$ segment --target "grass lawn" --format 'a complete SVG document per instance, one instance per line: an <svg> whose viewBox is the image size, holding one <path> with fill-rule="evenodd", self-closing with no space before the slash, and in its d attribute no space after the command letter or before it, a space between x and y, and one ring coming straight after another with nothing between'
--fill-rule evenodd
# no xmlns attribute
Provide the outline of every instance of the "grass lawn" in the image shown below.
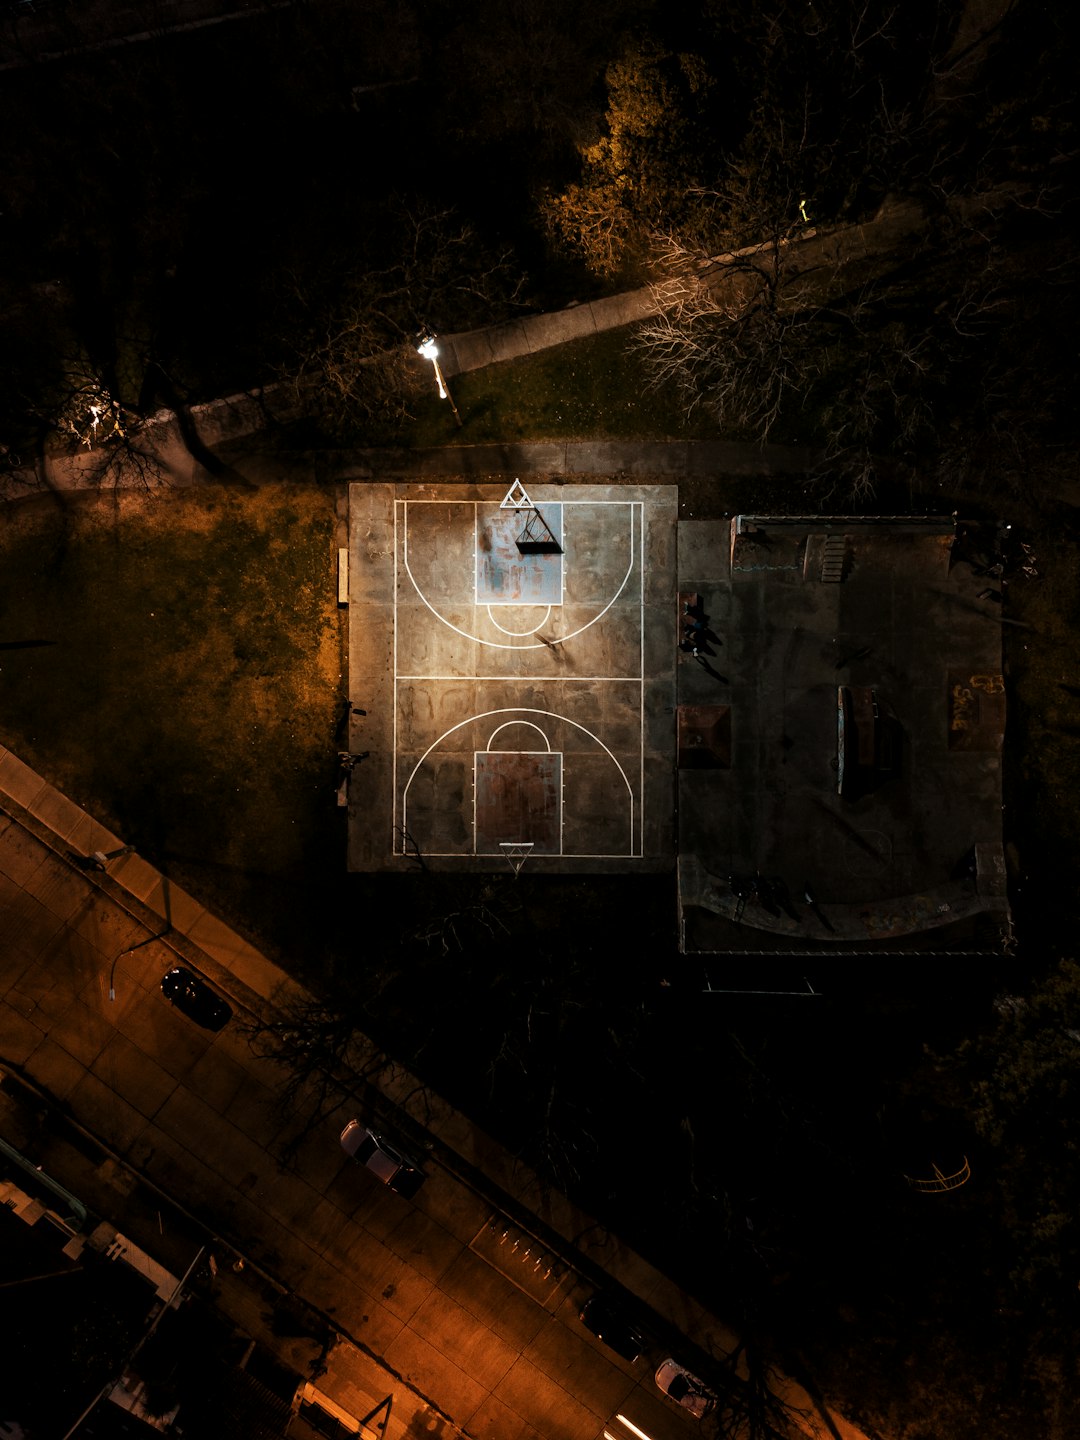
<svg viewBox="0 0 1080 1440"><path fill-rule="evenodd" d="M8 507L0 533L0 643L26 648L0 649L0 740L256 943L308 980L356 962L356 915L372 903L421 929L437 926L455 901L430 884L419 897L415 878L346 875L344 814L335 805L337 727L344 698L344 624L336 603L335 495L328 487L277 485L248 489L212 485L191 489L40 498ZM459 432L431 385L420 391L416 428L389 438L415 445L558 436L662 437L678 429L668 398L650 394L622 333L617 332L461 377L453 383L466 426ZM762 499L762 484L748 479L735 490L707 482L714 509ZM770 489L777 503L788 486L774 481Z"/></svg>
<svg viewBox="0 0 1080 1440"><path fill-rule="evenodd" d="M8 510L0 537L0 643L41 642L0 652L0 736L10 748L202 898L237 921L251 905L252 929L263 929L266 889L292 887L311 865L344 862L344 832L334 825L334 744L343 662L336 601L333 493L282 486L241 493L207 486L199 489L24 502Z"/></svg>
<svg viewBox="0 0 1080 1440"><path fill-rule="evenodd" d="M641 357L627 344L633 327L621 328L454 377L448 382L463 423L457 428L448 404L438 398L429 365L425 364L417 387L412 420L400 430L379 438L413 447L560 439L716 439L716 427L701 410L686 416L672 385L652 389Z"/></svg>

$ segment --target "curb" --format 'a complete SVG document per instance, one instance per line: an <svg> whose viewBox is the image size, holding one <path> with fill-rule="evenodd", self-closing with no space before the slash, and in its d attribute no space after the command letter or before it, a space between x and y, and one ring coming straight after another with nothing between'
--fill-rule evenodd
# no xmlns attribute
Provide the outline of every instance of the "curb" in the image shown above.
<svg viewBox="0 0 1080 1440"><path fill-rule="evenodd" d="M378 1094L448 1151L443 1167L515 1224L554 1250L586 1283L624 1290L636 1305L655 1313L654 1329L683 1335L688 1328L701 1338L690 1342L706 1353L725 1354L735 1342L731 1332L692 1297L533 1172L410 1073L363 1037L379 1067L370 1080L354 1070L331 1078L344 1091L361 1086ZM151 932L168 916L159 905L164 894L173 919L161 942L202 971L238 1005L267 1020L281 1004L306 993L286 974L137 855L122 856L106 873L79 870L80 875ZM0 744L0 810L75 869L75 857L123 843ZM190 915L199 938L185 931ZM594 1241L587 1250L578 1245L583 1235Z"/></svg>

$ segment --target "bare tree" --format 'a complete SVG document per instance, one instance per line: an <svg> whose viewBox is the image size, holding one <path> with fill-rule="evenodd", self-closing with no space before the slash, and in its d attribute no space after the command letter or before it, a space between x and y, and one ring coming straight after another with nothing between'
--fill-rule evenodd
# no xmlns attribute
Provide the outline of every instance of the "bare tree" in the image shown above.
<svg viewBox="0 0 1080 1440"><path fill-rule="evenodd" d="M284 372L311 413L318 415L332 430L347 431L359 424L383 421L393 425L405 419L426 381L426 367L418 364L414 350L418 332L433 329L447 331L469 328L503 318L519 305L523 280L513 267L510 252L487 249L472 226L457 219L451 210L394 201L387 211L385 248L395 256L389 266L360 268L327 298L315 299L306 283L295 280L293 295L307 321L304 337Z"/></svg>
<svg viewBox="0 0 1080 1440"><path fill-rule="evenodd" d="M520 914L520 903L515 903L512 878L482 883L478 892L474 894L457 889L446 892L445 901L416 929L414 938L425 946L444 956L462 952L468 945L499 943L510 934L509 918Z"/></svg>
<svg viewBox="0 0 1080 1440"><path fill-rule="evenodd" d="M303 996L269 1015L252 1020L247 1027L248 1044L258 1057L272 1061L280 1068L280 1080L276 1088L276 1109L281 1117L295 1126L282 1149L282 1164L289 1164L306 1137L320 1127L349 1096L372 1085L390 1063L358 1027L361 1019L353 1006L329 1004L311 996Z"/></svg>
<svg viewBox="0 0 1080 1440"><path fill-rule="evenodd" d="M717 1440L792 1440L795 1435L806 1433L805 1421L807 1412L784 1396L791 1390L791 1382L773 1366L764 1348L752 1338L744 1338L722 1359L726 1382L719 1387L719 1402L711 1418Z"/></svg>
<svg viewBox="0 0 1080 1440"><path fill-rule="evenodd" d="M699 406L709 413L726 433L743 433L764 443L782 410L805 392L814 374L814 362L806 331L807 319L787 295L783 249L778 241L764 244L750 252L717 261L669 236L660 241L656 264L667 276L654 286L658 313L638 330L632 343L645 359L655 387L673 385L688 416Z"/></svg>
<svg viewBox="0 0 1080 1440"><path fill-rule="evenodd" d="M947 218L937 222L943 258L931 244L916 282L910 256L885 251L854 263L825 259L812 242L796 249L792 235L773 231L766 243L718 258L678 237L665 237L657 246L656 316L639 327L633 341L655 386L671 387L686 415L704 410L722 432L765 443L782 417L815 437L820 451L814 474L823 492L844 502L870 498L883 476L908 476L934 463L948 437L942 433L942 417L965 396L977 395L984 411L993 400L999 413L985 415L980 431L1010 428L1017 379L1003 340L1018 314L1018 291L996 274L993 248L982 235L955 227ZM926 305L926 294L944 295L935 306Z"/></svg>
<svg viewBox="0 0 1080 1440"><path fill-rule="evenodd" d="M155 425L117 395L116 389L83 352L59 361L59 373L33 397L26 396L22 424L26 433L20 447L20 463L43 464L48 458L62 463L65 455L76 461L83 485L154 488L169 483Z"/></svg>

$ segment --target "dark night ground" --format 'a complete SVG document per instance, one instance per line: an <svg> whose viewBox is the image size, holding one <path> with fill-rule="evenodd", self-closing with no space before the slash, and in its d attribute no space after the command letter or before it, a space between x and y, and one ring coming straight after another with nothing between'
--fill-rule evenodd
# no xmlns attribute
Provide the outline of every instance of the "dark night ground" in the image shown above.
<svg viewBox="0 0 1080 1440"><path fill-rule="evenodd" d="M104 1383L116 1378L123 1361L147 1327L153 1295L143 1279L89 1251L79 1263L68 1262L58 1251L63 1238L46 1220L31 1228L5 1211L0 1217L0 1284L4 1285L6 1321L4 1346L0 1347L0 1408L6 1420L16 1415L33 1419L38 1435L63 1435Z"/></svg>
<svg viewBox="0 0 1080 1440"><path fill-rule="evenodd" d="M909 961L869 974L847 960L807 970L822 999L703 998L680 984L689 968L674 955L670 880L498 881L490 896L433 878L341 879L330 802L318 817L325 846L289 878L213 874L193 858L161 857L231 895L257 935L307 959L313 979L339 990L362 962L359 1021L391 1050L532 1158L736 1321L776 1333L791 1364L799 1358L897 1437L1044 1433L1041 1394L1066 1409L1077 1393L1074 1362L1076 1307L1074 1229L1063 1230L1058 1271L1011 1283L1035 1222L1024 1214L1019 1155L976 1138L969 1118L981 1064L940 1072L924 1056L925 1045L945 1053L994 1019L990 999L1070 952L1077 846L1068 784L1074 743L1048 668L1034 702L1011 711L1008 832L1019 853L1015 880L1022 949L1016 962ZM543 248L505 217L526 214L531 165L516 164L521 142L476 144L491 116L466 115L468 164L437 87L375 97L382 130L401 144L372 146L346 96L349 84L401 74L374 61L321 90L301 68L268 118L259 76L273 67L274 30L308 22L288 14L253 38L252 31L176 45L177 64L141 54L101 61L116 79L114 114L73 134L50 84L96 115L104 87L76 64L48 76L26 71L0 87L29 166L8 185L9 213L19 223L4 290L24 366L40 349L37 323L46 292L18 315L10 297L63 275L53 317L139 350L143 312L160 315L155 341L179 385L197 397L248 383L268 358L280 354L288 262L302 265L319 236L314 289L331 285L370 231L370 191L427 187L516 236L533 259ZM1054 533L1064 430L1044 435L1039 461L987 493L947 483L932 499L988 514L1016 505L1053 564L1042 595L1017 594L1011 614L1034 621L1073 681L1068 634L1077 618L1074 529ZM1042 281L1041 332L1024 331L1012 418L1022 455L1045 422L1034 393L1065 388L1075 368L1075 304L1056 305L1051 282L1072 266L1071 242L1046 264L1032 244L1030 274ZM930 1160L927 1130L939 1147L963 1146L977 1179L950 1197L913 1197L898 1175ZM143 813L117 773L111 805L155 854L156 815ZM153 83L175 123L160 130L136 124L142 83ZM1036 23L1010 41L1009 61L1025 85L1039 37ZM564 269L542 272L555 300L584 295L585 277ZM1001 461L960 429L975 480ZM442 920L465 903L460 948L441 949ZM761 987L763 970L724 962L723 982ZM1008 636L1015 680L1035 667L1019 632ZM196 789L179 799L182 829L206 818ZM1070 1152L1036 1150L1033 1165L1075 1167ZM1050 135L1068 133L1061 106L1046 108ZM776 970L767 982L796 989L804 972ZM987 112L1010 122L1003 81ZM511 934L494 943L485 923L493 910ZM1059 1206L1069 1214L1074 1180L1062 1172ZM951 285L947 263L935 274L933 300ZM554 1086L552 1124L537 1125ZM358 958L356 915L368 917ZM566 148L544 162L564 171Z"/></svg>
<svg viewBox="0 0 1080 1440"><path fill-rule="evenodd" d="M851 1356L845 1387L870 1386L873 1405L884 1405L886 1380L903 1390L942 1368L931 1356L947 1355L949 1372L983 1375L1006 1326L1024 1331L1033 1301L1009 1294L1014 1245L1006 1216L994 1215L996 1154L984 1154L958 1102L960 1137L977 1180L945 1200L908 1195L898 1176L939 1160L940 1151L910 1145L911 1117L928 1097L931 1134L943 1126L936 1112L954 1093L922 1060L926 1043L946 1053L991 1017L990 996L1042 963L1039 914L1025 909L1020 962L896 961L867 973L855 960L772 971L725 962L709 972L715 986L798 989L806 973L823 999L700 998L690 987L700 967L674 956L672 884L668 878L547 881L493 877L491 894L438 877L342 877L344 835L337 830L328 775L316 778L325 805L310 819L323 835L303 866L287 876L214 870L183 842L170 859L172 824L194 834L210 819L196 788L165 817L163 862L191 889L231 896L237 921L289 957L304 956L313 981L340 993L347 977L368 1001L357 1020L391 1051L553 1174L614 1227L680 1274L727 1315L762 1306L761 1323L794 1335L801 1350L827 1379ZM155 816L139 816L137 799L116 773L116 803L153 858ZM1014 834L1029 873L1040 874L1038 841L1020 821ZM1058 1285L1045 1307L1066 1324L1071 1286ZM452 912L461 938L444 955L440 937ZM553 1085L556 1102L548 1128L538 1123ZM867 1332L883 1364L864 1361ZM1050 882L1051 913L1064 917ZM197 787L198 757L185 758Z"/></svg>
<svg viewBox="0 0 1080 1440"><path fill-rule="evenodd" d="M1006 834L1021 855L1019 960L834 961L783 968L721 960L708 971L714 987L800 989L807 975L821 999L698 996L702 964L675 955L673 886L669 876L542 880L536 877L344 876L344 830L333 802L333 725L340 703L329 688L309 694L311 636L320 633L330 495L301 489L286 497L199 492L143 502L134 521L76 530L73 515L49 507L51 546L7 555L6 621L24 635L29 614L69 644L7 655L2 673L33 677L37 704L4 737L47 773L76 780L72 790L184 884L354 1015L357 1024L730 1316L760 1306L758 1324L790 1334L827 1380L852 1357L839 1388L882 1407L887 1385L926 1387L948 1345L992 1348L974 1318L1025 1331L1033 1308L1067 1328L1073 1287L1048 1273L1034 1282L1008 1278L1032 1248L1019 1157L975 1137L969 1103L983 1063L940 1073L923 1058L926 1044L945 1055L992 1019L991 996L1018 988L1068 945L1072 913L1056 873L1076 847L1056 781L1040 769L1046 736L1021 752L1029 773L1014 784L1034 812L1009 805ZM1032 674L1018 676L1010 725L1041 726L1039 704L1071 654L1077 578L1072 542L1039 553L1046 575L1009 604L1039 635ZM972 1159L975 1181L944 1199L909 1195L899 1176L944 1163L958 1147ZM1060 1205L1072 1203L1068 1148L1034 1146L1039 1175L1061 1178ZM889 1355L922 1352L910 1369L865 1361L867 1327ZM945 1369L984 1375L988 1360L954 1353ZM1068 1277L1076 1247L1069 1226L1060 1238L1058 1273ZM150 557L169 594L144 595ZM1030 656L1031 633L1016 631L1009 657ZM946 1397L898 1400L900 1417ZM197 714L175 704L177 692L202 695ZM43 553L50 606L15 599L41 595ZM132 772L157 775L153 786L131 789Z"/></svg>

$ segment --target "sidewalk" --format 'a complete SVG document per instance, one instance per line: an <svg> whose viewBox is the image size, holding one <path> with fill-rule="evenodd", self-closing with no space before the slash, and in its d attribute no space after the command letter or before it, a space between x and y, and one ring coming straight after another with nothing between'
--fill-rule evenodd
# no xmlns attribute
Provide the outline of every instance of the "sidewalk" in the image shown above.
<svg viewBox="0 0 1080 1440"><path fill-rule="evenodd" d="M534 453L536 467L555 473L707 473L737 464L736 473L758 473L805 468L807 452L795 446L781 463L772 455L783 447L740 445L729 442L650 442L609 446L570 441L532 446L449 447L453 455L473 451L467 474L481 468L506 472L530 468L505 458L515 450ZM657 292L650 286L552 312L524 317L474 331L439 336L440 364L447 377L530 355L638 322L657 312ZM205 468L184 442L182 429L190 424L204 452L259 432L271 424L287 424L303 415L303 407L294 385L280 383L190 407L183 428L174 413L165 410L147 419L140 435L166 483L180 487L204 480ZM886 203L874 219L862 225L808 230L792 239L785 252L789 274L796 275L908 250L927 222L919 204L900 200ZM139 475L111 474L103 481L101 468L109 462L105 451L91 450L47 455L41 474L31 465L0 474L0 501L20 499L54 490L71 491L144 484ZM711 268L717 285L725 282L728 263L767 248L755 245L717 259ZM375 457L411 453L385 450L366 452ZM430 466L432 451L412 452ZM979 198L958 203L978 209ZM480 451L495 457L489 464Z"/></svg>
<svg viewBox="0 0 1080 1440"><path fill-rule="evenodd" d="M416 449L385 447L343 452L335 458L334 480L399 476L417 480L444 475L495 476L530 474L577 479L589 475L637 477L718 477L805 474L817 454L811 447L727 441L590 441L586 440L485 444Z"/></svg>
<svg viewBox="0 0 1080 1440"><path fill-rule="evenodd" d="M417 449L383 447L327 452L316 457L301 455L287 458L291 479L338 484L365 478L468 476L541 475L553 477L741 477L805 475L819 455L812 447L730 441L671 440L623 441L568 440L458 445ZM53 492L90 492L111 488L140 488L139 477L100 479L100 463L91 452L53 458L44 477L29 469L0 473L0 503L17 501ZM237 396L205 408L212 416L199 426L221 432L207 445L223 445L253 433L255 411L264 416L271 408L266 397ZM168 486L182 488L206 482L208 472L184 447L176 435L160 451ZM271 483L281 477L281 463L275 457L265 471L258 457L244 467L249 484ZM244 430L245 421L252 420L252 429Z"/></svg>
<svg viewBox="0 0 1080 1440"><path fill-rule="evenodd" d="M368 1232L359 1251L347 1208L356 1195L335 1148L321 1134L304 1143L301 1173L283 1171L272 1148L282 1138L280 1115L267 1131L276 1067L255 1058L233 1026L212 1038L174 1021L155 990L170 954L193 963L239 1007L263 1015L300 990L281 970L136 854L122 855L100 873L78 866L76 859L123 843L0 745L0 935L7 1004L0 1005L0 1058L17 1067L141 1173L223 1231L226 1244L245 1236L254 1264L334 1317L331 1323L352 1344L337 1347L326 1385L336 1378L346 1403L358 1405L384 1382L370 1378L372 1356L413 1394L413 1415L438 1416L464 1433L533 1440L557 1431L566 1440L591 1440L616 1406L631 1400L657 1440L676 1440L679 1427L642 1376L600 1354L575 1326L582 1281L619 1285L651 1314L657 1342L715 1355L728 1352L735 1339L722 1323L594 1220L551 1189L400 1066L385 1060L376 1081L383 1095L438 1141L439 1164L464 1187L449 1216L396 1208L369 1187L351 1220ZM577 1277L552 1308L517 1296L526 1339L492 1335L469 1360L460 1351L494 1277L468 1240L492 1209L524 1225L573 1265ZM564 1390L568 1345L576 1361L620 1371L598 1386L603 1399ZM525 1420L540 1367L551 1424ZM158 966L126 952L153 935ZM110 963L121 1003L102 1003ZM809 1398L796 1396L809 1415L808 1433L823 1434ZM836 1434L857 1438L858 1432L835 1419ZM31 936L36 926L46 938L44 952ZM331 1120L355 1103L346 1096Z"/></svg>
<svg viewBox="0 0 1080 1440"><path fill-rule="evenodd" d="M135 855L120 856L102 873L76 863L87 854L119 848L119 840L7 750L0 749L0 1060L58 1104L123 1162L129 1173L174 1199L218 1236L220 1246L315 1308L338 1337L321 1387L354 1415L363 1415L392 1389L396 1397L390 1439L432 1433L488 1436L500 1440L544 1440L543 1403L564 1440L594 1440L616 1404L643 1389L640 1412L656 1404L640 1376L602 1354L576 1323L576 1306L607 1273L628 1284L655 1316L654 1328L721 1345L726 1333L698 1305L529 1173L400 1067L385 1061L375 1081L388 1100L437 1141L428 1162L433 1175L416 1205L404 1202L344 1163L336 1137L346 1119L372 1109L362 1080L333 1089L319 1124L309 1133L294 1106L279 1108L280 1068L250 1050L242 1012L265 1015L298 990L284 974L196 901ZM492 1214L541 1216L531 1233L559 1232L575 1270L547 1306L522 1295L475 1248ZM159 994L160 975L179 959L199 968L233 1003L237 1020L213 1036L173 1013ZM259 1313L223 1272L220 1285L245 1327L259 1335ZM558 1348L572 1350L586 1395L564 1385ZM680 1425L650 1428L657 1440L680 1440ZM280 1157L291 1141L300 1145L289 1168ZM589 1243L575 1250L571 1236L589 1229ZM118 1208L130 1187L118 1182Z"/></svg>
<svg viewBox="0 0 1080 1440"><path fill-rule="evenodd" d="M438 336L440 366L447 377L531 354L648 319L662 308L656 287L651 285L540 315L527 316L473 331ZM786 272L791 278L821 269L833 270L867 259L910 250L914 237L926 229L926 215L920 203L900 199L886 201L872 219L861 224L805 229L782 243ZM767 266L773 257L772 244L754 244L715 258L701 273L715 290L741 273L735 263L759 255Z"/></svg>

